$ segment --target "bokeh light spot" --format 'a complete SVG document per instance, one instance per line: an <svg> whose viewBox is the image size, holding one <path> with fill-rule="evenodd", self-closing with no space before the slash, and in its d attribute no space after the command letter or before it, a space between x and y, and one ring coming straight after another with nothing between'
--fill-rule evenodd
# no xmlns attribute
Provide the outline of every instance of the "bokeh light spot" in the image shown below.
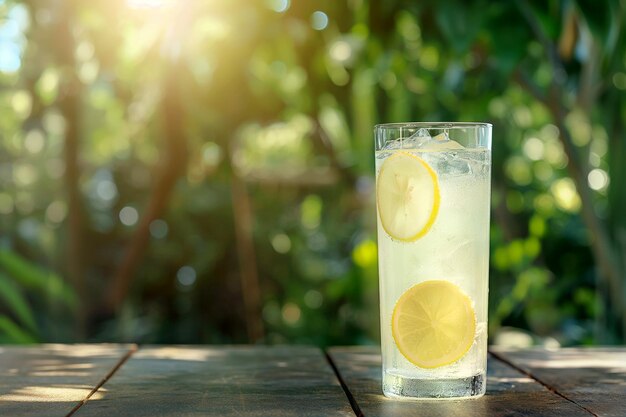
<svg viewBox="0 0 626 417"><path fill-rule="evenodd" d="M47 207L45 215L46 215L46 219L52 223L61 223L66 217L68 209L66 203L62 201L54 201Z"/></svg>
<svg viewBox="0 0 626 417"><path fill-rule="evenodd" d="M181 286L188 287L193 285L196 281L197 275L195 270L192 266L185 265L178 270L177 275L177 281Z"/></svg>
<svg viewBox="0 0 626 417"><path fill-rule="evenodd" d="M314 309L320 308L323 302L323 297L322 293L316 290L310 290L305 293L304 300L305 303L309 308Z"/></svg>
<svg viewBox="0 0 626 417"><path fill-rule="evenodd" d="M565 154L561 143L555 140L552 140L545 143L545 160L555 167L558 168L563 168L567 165L568 161L567 157Z"/></svg>
<svg viewBox="0 0 626 417"><path fill-rule="evenodd" d="M274 236L271 240L272 247L279 253L284 254L288 253L291 248L291 240L287 235L283 233L279 233Z"/></svg>
<svg viewBox="0 0 626 417"><path fill-rule="evenodd" d="M320 223L322 208L323 203L320 197L316 195L310 195L306 197L301 206L301 222L304 227L308 229L314 229L318 227Z"/></svg>
<svg viewBox="0 0 626 417"><path fill-rule="evenodd" d="M362 268L366 268L372 266L376 264L377 256L377 245L373 240L367 239L359 243L354 249L352 253L352 259L356 265Z"/></svg>
<svg viewBox="0 0 626 417"><path fill-rule="evenodd" d="M38 238L40 227L40 223L36 220L32 218L27 218L22 220L18 223L17 230L19 235L24 239L33 241Z"/></svg>
<svg viewBox="0 0 626 417"><path fill-rule="evenodd" d="M541 216L535 215L530 218L529 224L529 230L532 236L541 237L545 234L546 228L546 224L545 219Z"/></svg>
<svg viewBox="0 0 626 417"><path fill-rule="evenodd" d="M292 302L288 302L283 306L282 311L282 315L283 319L287 324L292 325L297 324L301 317L301 310L299 306Z"/></svg>
<svg viewBox="0 0 626 417"><path fill-rule="evenodd" d="M571 112L566 118L566 125L568 126L571 133L572 142L579 147L583 147L587 145L591 139L592 132L592 128L587 115L581 110L577 109Z"/></svg>
<svg viewBox="0 0 626 417"><path fill-rule="evenodd" d="M419 62L421 66L425 69L429 71L433 71L437 70L439 62L439 58L440 54L438 49L433 46L429 45L424 45L419 56Z"/></svg>
<svg viewBox="0 0 626 417"><path fill-rule="evenodd" d="M520 265L523 260L524 256L524 244L522 240L517 239L512 241L509 245L507 249L508 255L509 260L511 265L515 266Z"/></svg>
<svg viewBox="0 0 626 417"><path fill-rule="evenodd" d="M93 44L88 41L84 40L79 43L79 44L76 48L75 55L78 60L83 61L87 61L91 59L94 55L95 51Z"/></svg>
<svg viewBox="0 0 626 417"><path fill-rule="evenodd" d="M524 248L527 256L533 259L538 256L541 250L541 244L539 240L535 237L530 237L524 241Z"/></svg>
<svg viewBox="0 0 626 417"><path fill-rule="evenodd" d="M269 7L273 10L278 13L282 13L288 10L290 6L290 0L269 0L268 3Z"/></svg>
<svg viewBox="0 0 626 417"><path fill-rule="evenodd" d="M608 151L608 135L604 129L594 129L593 136L594 136L590 146L590 153L597 155L597 157L601 157L605 156Z"/></svg>
<svg viewBox="0 0 626 417"><path fill-rule="evenodd" d="M311 18L311 24L312 28L319 31L323 30L328 26L329 20L328 16L324 12L320 11L316 11L312 13Z"/></svg>
<svg viewBox="0 0 626 417"><path fill-rule="evenodd" d="M613 75L612 79L613 83L617 89L624 90L626 90L626 73L622 72L618 72Z"/></svg>
<svg viewBox="0 0 626 417"><path fill-rule="evenodd" d="M119 215L120 220L124 225L128 226L132 226L136 224L139 218L138 211L133 207L129 206L125 206L120 210Z"/></svg>
<svg viewBox="0 0 626 417"><path fill-rule="evenodd" d="M349 60L352 56L352 49L349 43L343 40L340 40L333 43L330 49L329 53L332 59L339 62L345 62Z"/></svg>
<svg viewBox="0 0 626 417"><path fill-rule="evenodd" d="M150 233L154 238L159 239L165 238L168 234L169 228L167 224L164 220L160 219L156 219L150 223L149 228Z"/></svg>
<svg viewBox="0 0 626 417"><path fill-rule="evenodd" d="M541 160L536 162L533 167L534 176L541 181L547 182L553 177L554 171L551 165L545 161Z"/></svg>
<svg viewBox="0 0 626 417"><path fill-rule="evenodd" d="M15 183L19 186L27 186L34 183L38 178L38 174L36 169L34 165L25 163L23 164L15 165L13 173L13 179Z"/></svg>
<svg viewBox="0 0 626 417"><path fill-rule="evenodd" d="M384 89L388 90L392 90L397 84L397 79L396 75L392 72L388 71L381 75L380 80L381 85Z"/></svg>
<svg viewBox="0 0 626 417"><path fill-rule="evenodd" d="M49 110L44 114L42 122L45 130L50 134L62 135L65 132L66 122L63 116L55 110Z"/></svg>
<svg viewBox="0 0 626 417"><path fill-rule="evenodd" d="M202 161L205 166L210 167L214 167L218 165L222 157L222 152L221 147L217 144L213 142L208 142L203 145L202 150Z"/></svg>
<svg viewBox="0 0 626 417"><path fill-rule="evenodd" d="M38 129L31 129L26 135L24 141L24 146L26 150L32 154L40 153L44 148L45 140L43 133Z"/></svg>
<svg viewBox="0 0 626 417"><path fill-rule="evenodd" d="M590 188L597 191L605 190L609 183L609 177L607 172L599 168L597 168L590 171L588 175L588 183Z"/></svg>
<svg viewBox="0 0 626 417"><path fill-rule="evenodd" d="M554 208L554 198L550 194L542 193L538 195L533 199L533 207L539 212L546 215L552 215Z"/></svg>
<svg viewBox="0 0 626 417"><path fill-rule="evenodd" d="M577 212L580 208L581 202L573 181L569 178L563 178L554 182L550 188L552 194L558 207L567 212Z"/></svg>
<svg viewBox="0 0 626 417"><path fill-rule="evenodd" d="M80 65L78 72L79 79L86 84L90 84L95 81L98 75L99 71L99 64L94 61L89 61Z"/></svg>
<svg viewBox="0 0 626 417"><path fill-rule="evenodd" d="M117 188L114 182L110 180L106 179L98 182L96 189L96 193L99 198L106 201L110 201L116 198L118 194Z"/></svg>
<svg viewBox="0 0 626 417"><path fill-rule="evenodd" d="M21 118L26 118L30 114L32 106L32 98L27 91L20 90L14 93L11 102L13 109L17 115Z"/></svg>
<svg viewBox="0 0 626 417"><path fill-rule="evenodd" d="M524 186L530 184L532 180L532 173L529 165L525 159L518 156L514 156L505 161L505 171L508 177L512 179L516 184Z"/></svg>
<svg viewBox="0 0 626 417"><path fill-rule="evenodd" d="M45 104L49 104L53 102L56 97L58 92L59 80L59 75L57 71L53 68L47 68L42 74L37 82L36 86L36 90L40 98Z"/></svg>
<svg viewBox="0 0 626 417"><path fill-rule="evenodd" d="M15 72L20 69L21 64L20 51L19 47L13 43L2 41L4 42L0 42L0 72L4 72L9 73Z"/></svg>
<svg viewBox="0 0 626 417"><path fill-rule="evenodd" d="M497 97L492 99L489 103L488 108L490 114L496 117L501 118L505 116L507 110L507 106L502 98Z"/></svg>
<svg viewBox="0 0 626 417"><path fill-rule="evenodd" d="M513 118L518 126L524 128L529 127L533 121L531 112L529 108L525 106L519 106L514 109L513 114Z"/></svg>
<svg viewBox="0 0 626 417"><path fill-rule="evenodd" d="M526 140L523 146L523 150L527 157L533 161L537 161L543 159L544 155L544 143L539 139L535 137L531 137Z"/></svg>

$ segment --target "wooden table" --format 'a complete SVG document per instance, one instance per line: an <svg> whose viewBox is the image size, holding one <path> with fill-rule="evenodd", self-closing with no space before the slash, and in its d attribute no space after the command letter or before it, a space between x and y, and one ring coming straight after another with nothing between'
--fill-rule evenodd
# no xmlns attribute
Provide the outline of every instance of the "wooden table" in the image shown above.
<svg viewBox="0 0 626 417"><path fill-rule="evenodd" d="M489 360L487 395L482 398L463 401L393 401L381 396L380 351L375 347L335 347L327 351L305 346L155 346L113 345L43 345L31 347L0 346L0 417L115 416L427 416L626 416L626 348L587 348L551 350L538 349L518 350L492 349Z"/></svg>

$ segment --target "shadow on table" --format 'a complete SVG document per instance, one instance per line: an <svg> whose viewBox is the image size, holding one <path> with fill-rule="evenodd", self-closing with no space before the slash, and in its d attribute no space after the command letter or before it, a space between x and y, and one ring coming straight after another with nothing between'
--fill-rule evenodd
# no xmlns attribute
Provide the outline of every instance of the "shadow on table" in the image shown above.
<svg viewBox="0 0 626 417"><path fill-rule="evenodd" d="M0 416L13 416L29 413L29 415L64 416L88 396L97 385L128 351L128 347L101 345L43 345L39 346L16 346L0 348ZM103 392L95 392L92 398L102 398Z"/></svg>

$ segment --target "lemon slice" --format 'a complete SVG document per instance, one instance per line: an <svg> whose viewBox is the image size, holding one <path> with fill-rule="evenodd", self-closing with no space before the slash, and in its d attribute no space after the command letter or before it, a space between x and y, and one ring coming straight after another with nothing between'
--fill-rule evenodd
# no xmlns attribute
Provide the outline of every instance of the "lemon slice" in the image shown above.
<svg viewBox="0 0 626 417"><path fill-rule="evenodd" d="M412 363L422 368L435 368L450 364L457 361L465 355L473 344L476 328L476 319L471 299L456 285L448 281L436 280L430 280L415 285L402 294L395 306L392 317L392 334L399 351Z"/></svg>
<svg viewBox="0 0 626 417"><path fill-rule="evenodd" d="M438 213L440 199L440 195L437 177L432 168L421 158L407 152L396 152L385 160L380 170L377 180L377 203L379 215L383 229L394 239L407 242L414 241L425 235L432 226Z"/></svg>

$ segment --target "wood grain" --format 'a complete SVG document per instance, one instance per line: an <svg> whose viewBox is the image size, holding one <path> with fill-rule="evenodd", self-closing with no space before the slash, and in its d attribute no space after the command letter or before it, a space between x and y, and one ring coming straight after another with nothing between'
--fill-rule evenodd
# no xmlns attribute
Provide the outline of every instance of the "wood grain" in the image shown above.
<svg viewBox="0 0 626 417"><path fill-rule="evenodd" d="M143 347L127 361L103 387L98 398L89 401L79 409L75 416L79 417L100 416L160 416L278 416L354 416L349 403L324 355L319 349L310 347L297 347L232 346L228 347Z"/></svg>
<svg viewBox="0 0 626 417"><path fill-rule="evenodd" d="M621 417L626 416L626 348L598 348L564 348L554 351L543 349L512 350L493 348L494 353L503 359L527 373L542 383L585 408L595 415L610 417Z"/></svg>
<svg viewBox="0 0 626 417"><path fill-rule="evenodd" d="M357 414L368 416L426 416L430 417L505 416L560 416L565 417L590 416L590 414L575 404L553 393L527 376L496 359L490 357L488 369L487 394L482 398L466 400L430 401L401 401L389 399L383 396L381 388L381 363L380 350L376 347L330 348L329 355L358 406Z"/></svg>
<svg viewBox="0 0 626 417"><path fill-rule="evenodd" d="M0 416L17 417L44 416L48 417L65 416L91 393L107 375L133 347L117 345L41 345L39 346L0 346Z"/></svg>

